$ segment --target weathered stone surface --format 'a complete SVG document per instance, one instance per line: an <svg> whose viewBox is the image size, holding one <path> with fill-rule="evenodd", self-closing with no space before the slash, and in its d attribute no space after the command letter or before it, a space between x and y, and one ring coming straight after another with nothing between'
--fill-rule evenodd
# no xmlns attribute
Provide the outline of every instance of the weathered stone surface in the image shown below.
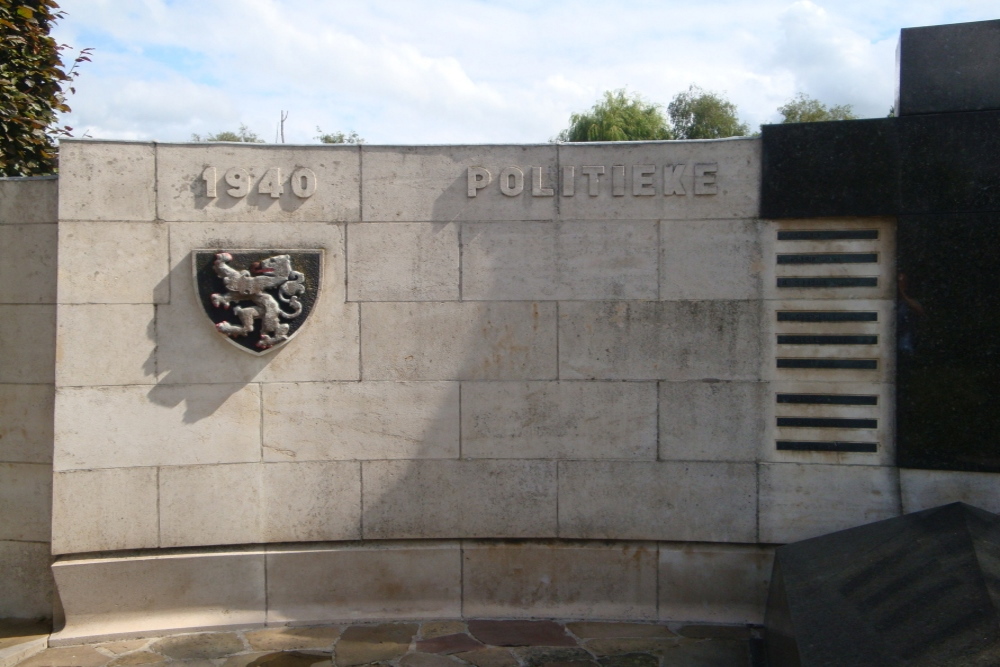
<svg viewBox="0 0 1000 667"><path fill-rule="evenodd" d="M0 383L23 384L50 384L54 382L56 327L56 307L52 305L0 305L0 358L3 362L0 366ZM31 345L24 344L25 332L30 332Z"/></svg>
<svg viewBox="0 0 1000 667"><path fill-rule="evenodd" d="M458 665L464 664L455 659L449 657L445 655L440 655L431 653L411 652L400 659L398 664L402 667L458 667Z"/></svg>
<svg viewBox="0 0 1000 667"><path fill-rule="evenodd" d="M675 648L682 640L676 637L614 637L593 639L585 642L585 647L597 656L620 655L642 652L658 655L662 655L667 651Z"/></svg>
<svg viewBox="0 0 1000 667"><path fill-rule="evenodd" d="M266 654L258 657L246 663L247 667L300 667L332 667L332 655L328 652L297 650Z"/></svg>
<svg viewBox="0 0 1000 667"><path fill-rule="evenodd" d="M79 646L56 648L50 648L18 664L18 667L103 667L110 659L90 646L83 645Z"/></svg>
<svg viewBox="0 0 1000 667"><path fill-rule="evenodd" d="M556 463L543 461L375 461L363 463L363 530L365 539L389 539L483 537L554 537L556 530Z"/></svg>
<svg viewBox="0 0 1000 667"><path fill-rule="evenodd" d="M598 662L603 667L658 667L659 663L659 658L653 655L641 653L629 653L620 655L602 657Z"/></svg>
<svg viewBox="0 0 1000 667"><path fill-rule="evenodd" d="M45 464L11 463L0 462L0 539L9 540L42 542L49 541L51 530L52 490L51 467Z"/></svg>
<svg viewBox="0 0 1000 667"><path fill-rule="evenodd" d="M735 667L751 667L751 660L747 642L739 641L717 639L709 641L683 641L663 654L663 664L691 665L693 667L713 667L717 665L723 665Z"/></svg>
<svg viewBox="0 0 1000 667"><path fill-rule="evenodd" d="M997 493L997 478L996 474L937 470L899 469L902 502L902 512L907 513L928 509L953 502L962 502L995 513L1000 513L1000 497Z"/></svg>
<svg viewBox="0 0 1000 667"><path fill-rule="evenodd" d="M132 667L136 665L144 665L161 663L167 660L161 655L148 651L138 651L128 654L119 656L113 659L108 663L107 667Z"/></svg>
<svg viewBox="0 0 1000 667"><path fill-rule="evenodd" d="M4 224L0 220L0 247L15 250L4 254L4 261L0 263L0 303L22 304L56 303L56 260L58 236L57 226L53 224Z"/></svg>
<svg viewBox="0 0 1000 667"><path fill-rule="evenodd" d="M463 632L456 634L445 635L427 639L421 639L416 642L416 650L426 653L451 654L475 650L483 647L482 643L474 639L467 634Z"/></svg>
<svg viewBox="0 0 1000 667"><path fill-rule="evenodd" d="M41 177L17 178L0 178L0 225L11 224L36 224L55 223L58 219L58 180L56 176L45 176Z"/></svg>
<svg viewBox="0 0 1000 667"><path fill-rule="evenodd" d="M462 454L463 458L656 459L656 383L580 382L464 382L462 388L462 423L463 435Z"/></svg>
<svg viewBox="0 0 1000 667"><path fill-rule="evenodd" d="M449 635L458 634L467 632L467 627L464 621L429 621L421 624L420 629L420 638L427 639Z"/></svg>
<svg viewBox="0 0 1000 667"><path fill-rule="evenodd" d="M467 543L464 548L463 589L463 613L475 617L525 617L654 619L656 615L656 551L641 544L509 544Z"/></svg>
<svg viewBox="0 0 1000 667"><path fill-rule="evenodd" d="M606 222L510 222L466 223L462 228L462 295L464 300L528 300L655 299L657 295L656 222L617 222Z"/></svg>
<svg viewBox="0 0 1000 667"><path fill-rule="evenodd" d="M271 549L268 554L268 622L326 622L348 618L371 619L398 618L404 615L411 618L428 618L457 617L461 615L461 559L459 543L432 543L409 542L393 546L317 547L306 549Z"/></svg>
<svg viewBox="0 0 1000 667"><path fill-rule="evenodd" d="M239 636L234 633L202 633L177 635L160 639L149 645L150 650L176 660L209 659L222 658L229 654L244 650L244 646Z"/></svg>
<svg viewBox="0 0 1000 667"><path fill-rule="evenodd" d="M566 623L566 628L574 635L582 639L616 638L675 637L674 633L665 625L645 623L608 622L590 621Z"/></svg>
<svg viewBox="0 0 1000 667"><path fill-rule="evenodd" d="M779 464L761 464L760 469L760 541L767 543L782 543L800 540L900 515L898 473L892 467Z"/></svg>
<svg viewBox="0 0 1000 667"><path fill-rule="evenodd" d="M62 222L59 226L58 303L166 303L170 298L168 281L168 234L167 225L129 222Z"/></svg>
<svg viewBox="0 0 1000 667"><path fill-rule="evenodd" d="M454 223L360 223L350 225L348 239L348 299L354 301L436 301L457 300L459 296L459 226Z"/></svg>
<svg viewBox="0 0 1000 667"><path fill-rule="evenodd" d="M21 618L40 619L51 618L54 593L54 587L50 565L52 560L50 548L48 542L27 542L0 540L0 561L4 569L5 593L0 599L0 618L9 619ZM33 631L27 627L24 631L26 637Z"/></svg>
<svg viewBox="0 0 1000 667"><path fill-rule="evenodd" d="M103 642L96 646L102 650L108 651L116 655L133 652L146 647L152 640L144 638L143 639L123 640L119 641Z"/></svg>
<svg viewBox="0 0 1000 667"><path fill-rule="evenodd" d="M514 647L513 652L518 655L525 667L540 667L544 665L555 667L596 667L596 663L590 653L581 648L563 648L543 646Z"/></svg>
<svg viewBox="0 0 1000 667"><path fill-rule="evenodd" d="M477 619L468 621L469 632L474 637L485 644L496 646L524 647L529 646L552 647L576 647L576 641L568 634L562 626L552 621L506 620L481 620Z"/></svg>
<svg viewBox="0 0 1000 667"><path fill-rule="evenodd" d="M685 625L678 629L678 634L684 637L696 639L724 639L745 640L753 636L748 626L720 625Z"/></svg>
<svg viewBox="0 0 1000 667"><path fill-rule="evenodd" d="M159 469L159 508L160 546L167 547L224 544L256 543L263 541L262 464L229 464L166 467Z"/></svg>
<svg viewBox="0 0 1000 667"><path fill-rule="evenodd" d="M58 470L257 461L260 457L260 407L259 386L216 384L210 385L67 387L58 389L56 399L54 468Z"/></svg>
<svg viewBox="0 0 1000 667"><path fill-rule="evenodd" d="M338 626L323 626L321 627L282 627L248 631L244 635L247 642L251 648L257 651L274 650L318 649L328 650L339 637L342 629Z"/></svg>
<svg viewBox="0 0 1000 667"><path fill-rule="evenodd" d="M517 667L519 663L509 650L497 647L489 647L478 650L456 654L455 657L479 667Z"/></svg>
<svg viewBox="0 0 1000 667"><path fill-rule="evenodd" d="M348 460L378 459L457 458L459 453L459 383L431 382L354 382L350 383L276 383L263 385L264 423L264 458L269 461Z"/></svg>
<svg viewBox="0 0 1000 667"><path fill-rule="evenodd" d="M150 304L80 304L60 306L58 316L56 384L63 386L150 384L155 382L155 360L156 338L155 307ZM102 358L100 363L95 363L95 349L114 349L115 353Z"/></svg>
<svg viewBox="0 0 1000 667"><path fill-rule="evenodd" d="M10 462L33 463L52 463L52 454L54 398L55 391L53 386L47 385L0 384L0 455L0 459Z"/></svg>
<svg viewBox="0 0 1000 667"><path fill-rule="evenodd" d="M153 143L102 141L60 140L58 202L59 220L150 221L155 220L155 175L156 169Z"/></svg>
<svg viewBox="0 0 1000 667"><path fill-rule="evenodd" d="M563 461L559 463L559 515L560 537L575 539L611 539L682 540L724 542L754 542L756 538L756 503L757 473L754 465L748 463L683 462Z"/></svg>
<svg viewBox="0 0 1000 667"><path fill-rule="evenodd" d="M306 222L354 221L359 219L359 152L357 146L301 146L290 148L278 145L229 144L209 145L197 144L157 144L157 212L160 219L171 221L261 221ZM301 169L309 169L314 176L315 190L309 197L298 196L291 182L293 175L302 175ZM229 169L244 169L250 180L245 196L231 196L230 190L239 191L239 187L231 187L225 175ZM261 189L273 168L280 169L281 194L276 198ZM215 167L216 198L208 197L204 174L207 166Z"/></svg>
<svg viewBox="0 0 1000 667"><path fill-rule="evenodd" d="M663 460L756 461L766 427L764 420L765 407L772 398L764 382L689 381L685 382L660 382L659 387L659 458Z"/></svg>
<svg viewBox="0 0 1000 667"><path fill-rule="evenodd" d="M560 377L565 379L672 380L720 379L725 380L755 380L760 378L763 352L760 339L761 305L750 301L607 302L568 302L560 304L559 353Z"/></svg>
<svg viewBox="0 0 1000 667"><path fill-rule="evenodd" d="M762 297L764 260L761 237L770 230L770 226L758 220L660 221L660 256L659 299L664 300L732 300L755 299Z"/></svg>
<svg viewBox="0 0 1000 667"><path fill-rule="evenodd" d="M52 548L54 554L130 549L155 548L159 546L158 519L157 469L153 468L123 468L58 472L53 475Z"/></svg>
<svg viewBox="0 0 1000 667"><path fill-rule="evenodd" d="M477 303L420 303L363 303L364 324L361 335L364 380L469 380L473 379L510 380L554 379L556 375L556 304L520 302Z"/></svg>
<svg viewBox="0 0 1000 667"><path fill-rule="evenodd" d="M396 660L406 652L418 628L416 624L393 623L368 626L351 626L345 629L335 647L335 663L341 667L346 667L380 661Z"/></svg>
<svg viewBox="0 0 1000 667"><path fill-rule="evenodd" d="M358 462L305 461L292 463L266 463L261 466L262 480L261 499L262 511L262 540L268 542L327 541L361 539L361 468Z"/></svg>

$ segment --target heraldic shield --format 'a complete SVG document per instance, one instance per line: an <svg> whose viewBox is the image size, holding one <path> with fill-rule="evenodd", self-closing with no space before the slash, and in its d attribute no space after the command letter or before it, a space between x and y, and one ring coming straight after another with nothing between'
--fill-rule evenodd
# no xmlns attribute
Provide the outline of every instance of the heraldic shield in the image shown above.
<svg viewBox="0 0 1000 667"><path fill-rule="evenodd" d="M322 282L323 250L245 249L241 250L193 250L192 255L195 286L203 307L218 333L241 349L259 356L281 347L294 337L314 310Z"/></svg>

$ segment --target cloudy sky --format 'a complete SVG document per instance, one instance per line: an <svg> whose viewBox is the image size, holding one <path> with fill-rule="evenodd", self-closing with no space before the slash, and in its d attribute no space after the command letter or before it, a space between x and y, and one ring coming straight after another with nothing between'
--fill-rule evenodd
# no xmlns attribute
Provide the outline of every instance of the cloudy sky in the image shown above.
<svg viewBox="0 0 1000 667"><path fill-rule="evenodd" d="M56 38L74 48L93 47L93 62L83 64L67 119L76 136L172 141L246 125L264 139L274 142L281 110L289 112L284 131L287 143L314 143L318 126L325 132L356 130L368 143L522 143L547 141L567 125L570 113L590 108L603 91L624 87L662 105L693 83L728 96L752 128L779 118L776 109L800 90L829 104L851 104L861 117L885 116L894 100L895 50L900 28L1000 18L997 0L632 0L616 3L605 0L430 0L423 2L395 0L59 0L67 15L53 32Z"/></svg>

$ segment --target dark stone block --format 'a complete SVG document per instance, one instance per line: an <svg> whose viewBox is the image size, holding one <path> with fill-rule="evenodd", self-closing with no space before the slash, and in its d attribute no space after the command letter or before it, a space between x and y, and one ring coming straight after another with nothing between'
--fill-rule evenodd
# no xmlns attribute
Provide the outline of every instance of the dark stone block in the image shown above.
<svg viewBox="0 0 1000 667"><path fill-rule="evenodd" d="M894 118L851 121L765 125L762 130L763 150L762 165L761 218L895 215L899 208L898 193L899 154Z"/></svg>
<svg viewBox="0 0 1000 667"><path fill-rule="evenodd" d="M468 624L469 633L482 643L494 646L542 646L546 647L577 646L577 642L569 635L561 625L552 621L502 620L470 620Z"/></svg>
<svg viewBox="0 0 1000 667"><path fill-rule="evenodd" d="M900 76L897 98L897 115L902 116L919 114L1000 109L1000 33L1000 20L902 29L897 56Z"/></svg>
<svg viewBox="0 0 1000 667"><path fill-rule="evenodd" d="M769 664L773 667L799 666L890 667L906 665L947 665L954 666L1000 664L1000 516L960 503L956 503L780 547L776 553L765 623Z"/></svg>
<svg viewBox="0 0 1000 667"><path fill-rule="evenodd" d="M981 471L1000 471L1000 413L997 402L1000 391L1000 297L997 272L1000 247L1000 213L900 217L897 232L897 266L901 277L897 305L897 462L903 467Z"/></svg>
<svg viewBox="0 0 1000 667"><path fill-rule="evenodd" d="M899 118L901 214L986 211L1000 211L1000 135L1000 111L983 112ZM1000 91L1000 78L995 86Z"/></svg>

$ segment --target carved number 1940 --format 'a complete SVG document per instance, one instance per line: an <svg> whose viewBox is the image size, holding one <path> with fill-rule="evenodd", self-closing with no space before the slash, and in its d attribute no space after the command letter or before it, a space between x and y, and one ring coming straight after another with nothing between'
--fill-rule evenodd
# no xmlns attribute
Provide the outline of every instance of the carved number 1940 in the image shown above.
<svg viewBox="0 0 1000 667"><path fill-rule="evenodd" d="M226 189L226 193L233 197L241 198L246 196L250 191L253 185L251 176L247 169L235 167L227 170L224 175L224 181L230 187ZM316 174L310 169L303 167L298 167L292 174L289 180L289 184L293 193L299 198L308 198L314 194L317 186ZM279 198L284 192L284 184L280 167L271 167L266 171L257 184L257 193L269 195L273 198ZM210 166L204 169L202 177L206 185L206 196L210 198L217 198L218 171L216 167Z"/></svg>

